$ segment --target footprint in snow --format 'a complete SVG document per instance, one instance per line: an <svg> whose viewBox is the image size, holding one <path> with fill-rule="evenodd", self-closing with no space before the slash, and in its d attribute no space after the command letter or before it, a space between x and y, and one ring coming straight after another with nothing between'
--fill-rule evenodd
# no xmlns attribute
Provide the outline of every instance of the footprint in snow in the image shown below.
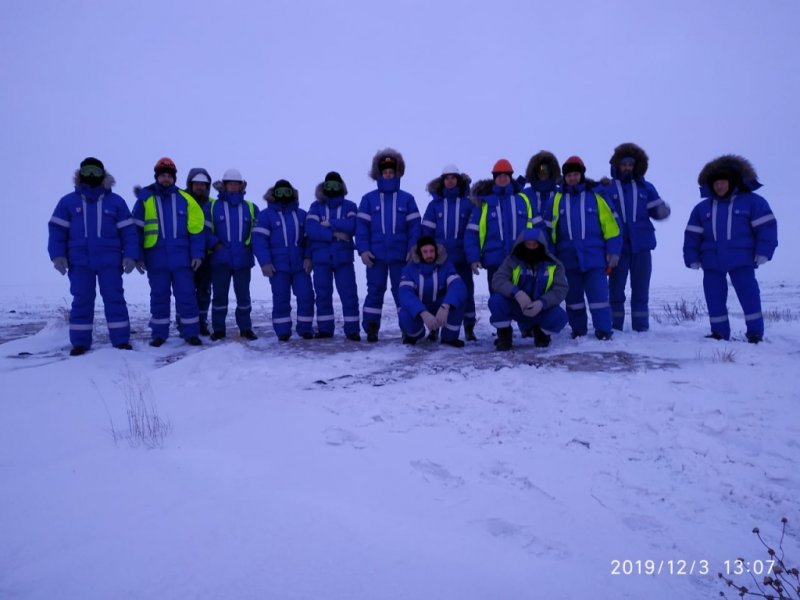
<svg viewBox="0 0 800 600"><path fill-rule="evenodd" d="M463 478L452 474L446 468L439 464L429 460L417 460L410 462L411 466L419 473L421 474L424 480L430 483L441 483L449 487L458 487L464 484Z"/></svg>
<svg viewBox="0 0 800 600"><path fill-rule="evenodd" d="M324 429L325 443L332 446L350 446L356 449L364 449L367 445L362 438L348 430L336 427Z"/></svg>

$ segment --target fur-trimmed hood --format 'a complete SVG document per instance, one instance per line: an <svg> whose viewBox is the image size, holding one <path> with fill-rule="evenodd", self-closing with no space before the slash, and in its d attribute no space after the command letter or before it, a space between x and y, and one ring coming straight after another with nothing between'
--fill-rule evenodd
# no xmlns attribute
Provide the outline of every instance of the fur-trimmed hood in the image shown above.
<svg viewBox="0 0 800 600"><path fill-rule="evenodd" d="M754 191L762 186L758 180L756 171L750 162L742 156L731 154L727 154L718 157L707 163L700 172L697 180L702 193L710 191L710 185L713 181L712 176L722 171L729 171L733 177L732 187L749 192Z"/></svg>
<svg viewBox="0 0 800 600"><path fill-rule="evenodd" d="M494 194L494 179L482 179L473 184L470 193L470 201L476 206L480 206L484 198ZM516 179L512 179L510 184L512 187L514 193L518 193L522 191L523 187L523 182L521 178Z"/></svg>
<svg viewBox="0 0 800 600"><path fill-rule="evenodd" d="M221 180L217 180L212 185L213 189L219 193L225 192L224 182ZM241 193L245 193L247 185L247 180L242 181L242 186Z"/></svg>
<svg viewBox="0 0 800 600"><path fill-rule="evenodd" d="M616 147L609 161L611 177L616 179L619 162L622 158L628 157L632 157L635 161L633 172L633 178L637 180L643 179L648 169L649 163L649 158L647 154L641 147L634 143L622 143Z"/></svg>
<svg viewBox="0 0 800 600"><path fill-rule="evenodd" d="M444 182L443 184L444 175L440 175L429 182L426 186L426 191L434 197L444 197ZM471 177L464 173L457 175L458 181L457 186L461 196L469 196L470 186L472 181Z"/></svg>
<svg viewBox="0 0 800 600"><path fill-rule="evenodd" d="M100 185L100 187L106 190L110 191L116 183L115 179L109 172L105 171L105 174L103 180ZM83 185L80 179L80 169L77 169L74 174L73 182L76 187Z"/></svg>
<svg viewBox="0 0 800 600"><path fill-rule="evenodd" d="M437 266L441 266L447 259L447 252L445 246L439 243L436 244L437 252L437 257L435 263ZM411 249L411 255L410 262L417 264L421 264L422 260L418 249L416 245Z"/></svg>
<svg viewBox="0 0 800 600"><path fill-rule="evenodd" d="M541 150L530 158L526 170L525 178L531 184L538 180L537 174L540 164L546 164L550 168L551 178L557 181L561 178L561 170L560 165L555 155L549 151Z"/></svg>
<svg viewBox="0 0 800 600"><path fill-rule="evenodd" d="M272 207L288 207L297 208L299 205L299 191L293 186L291 186L294 194L291 200L287 201L277 201L273 194L274 186L270 186L262 198Z"/></svg>
<svg viewBox="0 0 800 600"><path fill-rule="evenodd" d="M321 202L325 202L330 199L326 196L325 196L322 189L325 182L324 181L317 184L314 195L317 200ZM346 197L348 193L348 189L345 182L342 181L343 190L342 191L341 197Z"/></svg>
<svg viewBox="0 0 800 600"><path fill-rule="evenodd" d="M397 178L402 178L405 172L405 163L402 154L398 151L392 148L386 148L379 151L374 155L371 168L368 174L374 181L378 181L381 177L381 172L379 168L379 164L382 159L386 157L390 157L396 160L397 164L396 175Z"/></svg>

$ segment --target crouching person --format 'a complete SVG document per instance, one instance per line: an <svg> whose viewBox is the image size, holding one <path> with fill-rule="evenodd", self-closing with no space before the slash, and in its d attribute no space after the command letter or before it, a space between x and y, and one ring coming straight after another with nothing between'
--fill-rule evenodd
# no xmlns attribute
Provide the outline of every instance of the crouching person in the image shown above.
<svg viewBox="0 0 800 600"><path fill-rule="evenodd" d="M430 333L441 329L441 343L459 348L465 345L458 337L464 316L464 305L466 298L466 286L453 265L448 261L444 246L438 245L433 237L422 235L411 252L411 259L402 272L399 290L399 322L403 335L403 343L414 344L425 335L426 326Z"/></svg>
<svg viewBox="0 0 800 600"><path fill-rule="evenodd" d="M512 348L512 321L516 321L524 332L532 330L536 347L549 347L551 334L561 331L567 323L567 314L560 304L566 298L568 287L565 269L561 262L548 251L544 230L538 229L524 229L518 237L510 255L505 259L493 277L492 284L493 292L488 302L491 314L490 323L497 328L497 339L495 343L497 350L506 351Z"/></svg>

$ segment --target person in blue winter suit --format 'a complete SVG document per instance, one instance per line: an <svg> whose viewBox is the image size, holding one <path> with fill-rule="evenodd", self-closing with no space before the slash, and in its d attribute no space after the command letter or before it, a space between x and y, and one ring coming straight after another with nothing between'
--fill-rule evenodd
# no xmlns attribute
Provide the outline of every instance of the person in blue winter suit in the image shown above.
<svg viewBox="0 0 800 600"><path fill-rule="evenodd" d="M377 184L377 188L363 196L360 203L356 228L356 248L366 269L367 292L362 311L362 326L367 335L367 342L377 342L380 328L387 277L391 280L391 289L396 308L400 310L398 294L401 272L410 257L411 250L420 234L420 214L413 196L400 189L400 180L405 172L405 161L399 152L390 147L375 153L369 175Z"/></svg>
<svg viewBox="0 0 800 600"><path fill-rule="evenodd" d="M550 209L560 181L561 171L559 163L555 155L548 151L542 150L531 157L526 169L526 179L528 186L524 188L522 192L530 201L532 205L535 226L549 229L550 225L549 220ZM542 217L542 221L535 220L537 215Z"/></svg>
<svg viewBox="0 0 800 600"><path fill-rule="evenodd" d="M431 194L432 198L425 211L422 221L422 234L434 237L437 243L443 245L446 250L448 259L453 265L466 287L466 298L464 306L464 332L466 341L477 341L474 331L476 316L473 274L464 249L464 241L466 228L470 221L473 206L469 197L471 178L460 171L457 166L452 164L444 167L440 176L429 182L426 189Z"/></svg>
<svg viewBox="0 0 800 600"><path fill-rule="evenodd" d="M622 236L622 246L619 262L609 275L609 288L612 317L612 328L622 331L625 318L625 290L629 272L631 283L631 322L633 331L644 332L649 329L649 289L652 270L652 251L656 246L655 230L652 220L662 221L670 216L670 207L660 196L653 184L644 179L650 161L644 150L634 143L623 143L616 147L609 162L611 178L602 193L618 217Z"/></svg>
<svg viewBox="0 0 800 600"><path fill-rule="evenodd" d="M469 224L465 233L465 252L473 272L476 276L481 268L486 269L488 286L491 293L493 275L513 248L516 238L523 229L543 225L542 216L533 214L533 207L528 197L521 195L522 182L512 180L513 168L507 159L499 159L492 169L493 180L481 180L474 185L471 192L471 199L474 205Z"/></svg>
<svg viewBox="0 0 800 600"><path fill-rule="evenodd" d="M566 297L568 288L564 265L549 251L546 231L539 227L522 230L511 252L494 275L493 287L495 291L489 297L490 323L497 328L496 349L502 351L510 350L512 346L512 322L516 321L522 331L532 331L535 347L548 347L551 342L551 335L562 330L567 323L567 314L560 305Z"/></svg>
<svg viewBox="0 0 800 600"><path fill-rule="evenodd" d="M232 280L236 299L235 317L241 338L247 340L256 340L251 318L251 297L250 292L251 272L254 262L251 246L251 235L259 212L256 206L244 198L247 183L237 169L227 169L223 175L222 181L215 182L213 187L218 193L218 198L206 204L206 218L208 229L208 240L213 288L211 340L220 340L226 336L226 320L230 286Z"/></svg>
<svg viewBox="0 0 800 600"><path fill-rule="evenodd" d="M733 155L723 155L705 164L698 177L702 201L693 208L685 230L683 252L685 266L694 269L703 269L703 285L711 329L710 338L728 340L730 336L730 325L727 307L728 284L725 275L729 276L744 313L747 341L753 344L763 341L764 327L759 288L754 271L771 260L778 244L776 219L767 201L753 191L761 187L754 168L744 157Z"/></svg>
<svg viewBox="0 0 800 600"><path fill-rule="evenodd" d="M73 299L69 319L69 331L72 356L82 355L91 348L96 290L98 285L103 300L106 319L111 343L118 349L131 349L129 317L123 289L122 274L132 272L139 257L139 246L134 225L128 206L120 196L112 192L114 178L106 171L102 162L93 156L82 160L74 178L75 190L60 199L48 224L49 233L48 252L55 269L63 275L68 274Z"/></svg>
<svg viewBox="0 0 800 600"><path fill-rule="evenodd" d="M323 182L317 185L315 192L316 200L311 204L306 219L306 231L313 268L313 282L316 299L317 338L332 338L334 333L333 287L335 283L341 301L345 336L352 341L360 341L359 326L359 303L354 265L354 239L358 209L355 203L345 198L348 192L346 185L339 173L332 171L327 173Z"/></svg>
<svg viewBox="0 0 800 600"><path fill-rule="evenodd" d="M615 215L603 196L595 191L595 182L585 179L585 165L578 155L568 158L562 166L563 186L554 196L551 216L552 238L558 259L565 265L569 287L566 299L568 317L574 338L586 335L588 330L587 315L584 294L588 300L596 337L601 340L610 340L612 336L612 325L607 272L617 266L621 249L621 238L619 226Z"/></svg>
<svg viewBox="0 0 800 600"><path fill-rule="evenodd" d="M441 329L441 343L458 348L464 347L464 342L458 338L464 315L464 304L466 297L466 288L455 268L447 259L447 251L443 244L437 244L433 236L421 235L411 253L411 259L402 271L399 294L400 308L398 313L400 325L403 335L403 344L414 344L425 335L426 326L430 333Z"/></svg>
<svg viewBox="0 0 800 600"><path fill-rule="evenodd" d="M288 341L291 336L292 325L290 295L294 293L297 303L297 319L296 332L304 339L313 339L314 295L310 275L312 262L307 250L306 229L306 211L299 208L299 193L288 180L280 179L265 193L264 198L268 204L267 208L260 211L252 236L253 251L264 276L269 278L273 297L272 320L274 329L279 341Z"/></svg>
<svg viewBox="0 0 800 600"><path fill-rule="evenodd" d="M208 315L211 303L211 264L207 254L200 267L195 271L194 276L195 291L199 314L199 323L200 335L207 336L211 334L208 324ZM212 179L210 175L206 169L197 167L189 170L186 183L186 189L193 197L204 212L209 201Z"/></svg>
<svg viewBox="0 0 800 600"><path fill-rule="evenodd" d="M151 346L160 347L169 336L171 294L175 296L177 319L180 323L182 337L191 345L202 345L199 335L199 315L194 283L194 273L202 264L206 251L205 220L202 209L191 195L175 185L177 172L174 162L165 156L157 162L154 168L155 184L139 189L138 196L133 212L133 219L137 226L144 257L136 266L141 271L146 270L151 290L150 297L151 321Z"/></svg>

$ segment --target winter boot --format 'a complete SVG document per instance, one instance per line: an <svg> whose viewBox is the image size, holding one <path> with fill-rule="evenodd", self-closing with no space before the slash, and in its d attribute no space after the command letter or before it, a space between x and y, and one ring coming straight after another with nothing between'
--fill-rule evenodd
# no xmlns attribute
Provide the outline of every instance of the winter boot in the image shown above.
<svg viewBox="0 0 800 600"><path fill-rule="evenodd" d="M465 346L465 342L457 338L456 339L448 340L442 340L441 343L455 348L462 348Z"/></svg>
<svg viewBox="0 0 800 600"><path fill-rule="evenodd" d="M599 340L603 341L607 341L611 340L612 336L612 332L596 331L595 333L595 337Z"/></svg>
<svg viewBox="0 0 800 600"><path fill-rule="evenodd" d="M369 322L366 327L367 337L367 341L373 343L378 341L378 337L379 325L377 322Z"/></svg>
<svg viewBox="0 0 800 600"><path fill-rule="evenodd" d="M315 339L327 339L332 338L334 337L332 333L325 332L321 331L319 331L314 335Z"/></svg>
<svg viewBox="0 0 800 600"><path fill-rule="evenodd" d="M194 336L187 338L186 341L189 345L194 346L201 346L202 342L198 336Z"/></svg>
<svg viewBox="0 0 800 600"><path fill-rule="evenodd" d="M132 345L128 342L122 342L124 343L115 344L114 347L118 349L127 350L133 350Z"/></svg>
<svg viewBox="0 0 800 600"><path fill-rule="evenodd" d="M88 348L84 346L74 346L70 351L70 356L79 356L85 354L88 350Z"/></svg>
<svg viewBox="0 0 800 600"><path fill-rule="evenodd" d="M466 325L465 323L464 328L465 337L466 341L477 341L477 338L474 333L474 324Z"/></svg>
<svg viewBox="0 0 800 600"><path fill-rule="evenodd" d="M247 340L252 341L256 340L258 339L257 335L251 330L247 329L245 330L241 330L240 333L240 337Z"/></svg>
<svg viewBox="0 0 800 600"><path fill-rule="evenodd" d="M162 346L165 342L164 338L157 337L150 340L149 345L153 347L158 347Z"/></svg>
<svg viewBox="0 0 800 600"><path fill-rule="evenodd" d="M551 335L546 334L540 327L536 326L532 329L532 333L534 340L534 346L540 348L544 348L549 346L551 342Z"/></svg>
<svg viewBox="0 0 800 600"><path fill-rule="evenodd" d="M417 341L417 339L410 336L404 333L403 334L402 339L402 343L405 345L415 345Z"/></svg>
<svg viewBox="0 0 800 600"><path fill-rule="evenodd" d="M430 331L427 337L428 342L429 341L436 341L438 338L438 330L435 329Z"/></svg>
<svg viewBox="0 0 800 600"><path fill-rule="evenodd" d="M346 338L351 341L360 342L362 338L361 337L359 333L349 333L351 334L346 334Z"/></svg>
<svg viewBox="0 0 800 600"><path fill-rule="evenodd" d="M210 336L211 341L215 341L220 340L226 337L226 333L222 331L214 331Z"/></svg>
<svg viewBox="0 0 800 600"><path fill-rule="evenodd" d="M497 338L495 342L496 348L499 351L509 351L512 347L512 343L513 333L511 327L497 328Z"/></svg>

